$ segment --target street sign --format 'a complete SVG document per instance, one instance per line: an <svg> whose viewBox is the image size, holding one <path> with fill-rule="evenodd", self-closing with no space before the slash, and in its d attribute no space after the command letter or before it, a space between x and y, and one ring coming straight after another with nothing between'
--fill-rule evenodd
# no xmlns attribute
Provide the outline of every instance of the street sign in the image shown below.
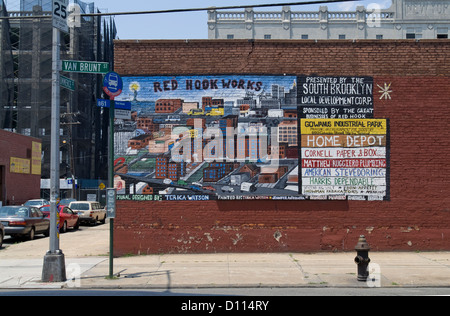
<svg viewBox="0 0 450 316"><path fill-rule="evenodd" d="M131 111L131 102L129 101L115 101L115 109L119 109L124 110Z"/></svg>
<svg viewBox="0 0 450 316"><path fill-rule="evenodd" d="M123 86L123 82L121 76L114 72L108 72L105 76L103 82L103 89L106 94L112 98L116 97L122 93Z"/></svg>
<svg viewBox="0 0 450 316"><path fill-rule="evenodd" d="M69 3L69 0L53 0L52 5L52 26L62 31L67 33L69 32L69 28L67 23L68 13L67 11Z"/></svg>
<svg viewBox="0 0 450 316"><path fill-rule="evenodd" d="M131 111L129 110L124 110L115 108L115 118L118 119L130 120L131 118Z"/></svg>
<svg viewBox="0 0 450 316"><path fill-rule="evenodd" d="M65 72L87 73L100 74L104 74L108 73L109 69L109 63L105 62L87 61L62 60L62 71Z"/></svg>
<svg viewBox="0 0 450 316"><path fill-rule="evenodd" d="M98 107L109 108L110 106L110 100L104 99L97 99L97 105Z"/></svg>
<svg viewBox="0 0 450 316"><path fill-rule="evenodd" d="M62 76L60 76L60 86L67 89L71 91L75 91L75 81L69 78Z"/></svg>
<svg viewBox="0 0 450 316"><path fill-rule="evenodd" d="M115 218L116 212L116 189L114 188L108 188L106 189L107 193L106 198L106 203L107 217L110 218Z"/></svg>
<svg viewBox="0 0 450 316"><path fill-rule="evenodd" d="M131 102L129 101L115 101L115 109L119 109L124 110L131 111ZM100 107L109 108L110 106L110 100L104 99L97 99L97 106Z"/></svg>
<svg viewBox="0 0 450 316"><path fill-rule="evenodd" d="M114 106L115 112L115 116L113 116L117 119L123 119L127 120L131 119L131 102L129 101L115 101L115 108ZM110 105L111 101L106 99L97 99L97 106L100 107L106 108L110 108Z"/></svg>

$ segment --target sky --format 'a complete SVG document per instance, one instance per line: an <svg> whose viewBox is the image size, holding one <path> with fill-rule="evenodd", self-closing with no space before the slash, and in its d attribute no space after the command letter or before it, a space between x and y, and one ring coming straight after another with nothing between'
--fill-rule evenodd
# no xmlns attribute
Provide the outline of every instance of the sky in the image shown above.
<svg viewBox="0 0 450 316"><path fill-rule="evenodd" d="M115 16L115 21L118 32L119 39L208 39L207 14L206 10L198 12L167 13L144 15ZM96 7L102 12L126 12L163 10L197 8L206 8L214 6L250 5L276 3L299 2L294 0L229 0L225 1L213 0L167 0L163 1L135 0L124 1L122 0L88 0L84 2L94 2ZM345 2L333 4L328 4L329 11L354 11L357 5L364 5L366 8L371 5L379 5L381 9L390 7L392 0L364 0L366 1ZM308 6L291 6L291 11L318 11L320 5L310 5ZM280 11L282 7L272 7L270 8L256 8L255 11L265 11L269 10Z"/></svg>

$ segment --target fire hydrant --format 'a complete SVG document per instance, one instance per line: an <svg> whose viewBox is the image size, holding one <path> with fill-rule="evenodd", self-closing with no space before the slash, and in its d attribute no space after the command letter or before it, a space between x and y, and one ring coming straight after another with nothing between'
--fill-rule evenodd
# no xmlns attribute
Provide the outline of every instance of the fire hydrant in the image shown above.
<svg viewBox="0 0 450 316"><path fill-rule="evenodd" d="M366 240L365 236L364 235L360 235L358 242L355 247L356 252L357 250L357 255L354 260L357 265L357 269L358 273L357 280L360 281L366 281L369 275L368 267L370 260L368 253L370 249L370 247Z"/></svg>

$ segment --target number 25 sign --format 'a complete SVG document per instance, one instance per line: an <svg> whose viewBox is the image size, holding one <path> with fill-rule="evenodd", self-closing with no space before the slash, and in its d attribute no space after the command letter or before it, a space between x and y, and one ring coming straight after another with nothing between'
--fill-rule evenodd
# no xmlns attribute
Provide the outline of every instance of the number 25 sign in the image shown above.
<svg viewBox="0 0 450 316"><path fill-rule="evenodd" d="M68 33L69 29L67 22L68 15L67 11L69 2L69 0L53 0L52 9L52 18L53 22L52 23L53 27L54 27L62 31Z"/></svg>

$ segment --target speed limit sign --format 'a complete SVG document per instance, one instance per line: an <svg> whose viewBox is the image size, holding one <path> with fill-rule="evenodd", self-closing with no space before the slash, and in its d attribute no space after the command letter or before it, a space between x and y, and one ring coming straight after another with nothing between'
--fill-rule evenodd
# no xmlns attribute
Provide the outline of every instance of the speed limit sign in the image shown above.
<svg viewBox="0 0 450 316"><path fill-rule="evenodd" d="M69 28L67 23L68 15L68 10L69 0L53 0L52 9L52 23L53 27L67 33L69 32Z"/></svg>

